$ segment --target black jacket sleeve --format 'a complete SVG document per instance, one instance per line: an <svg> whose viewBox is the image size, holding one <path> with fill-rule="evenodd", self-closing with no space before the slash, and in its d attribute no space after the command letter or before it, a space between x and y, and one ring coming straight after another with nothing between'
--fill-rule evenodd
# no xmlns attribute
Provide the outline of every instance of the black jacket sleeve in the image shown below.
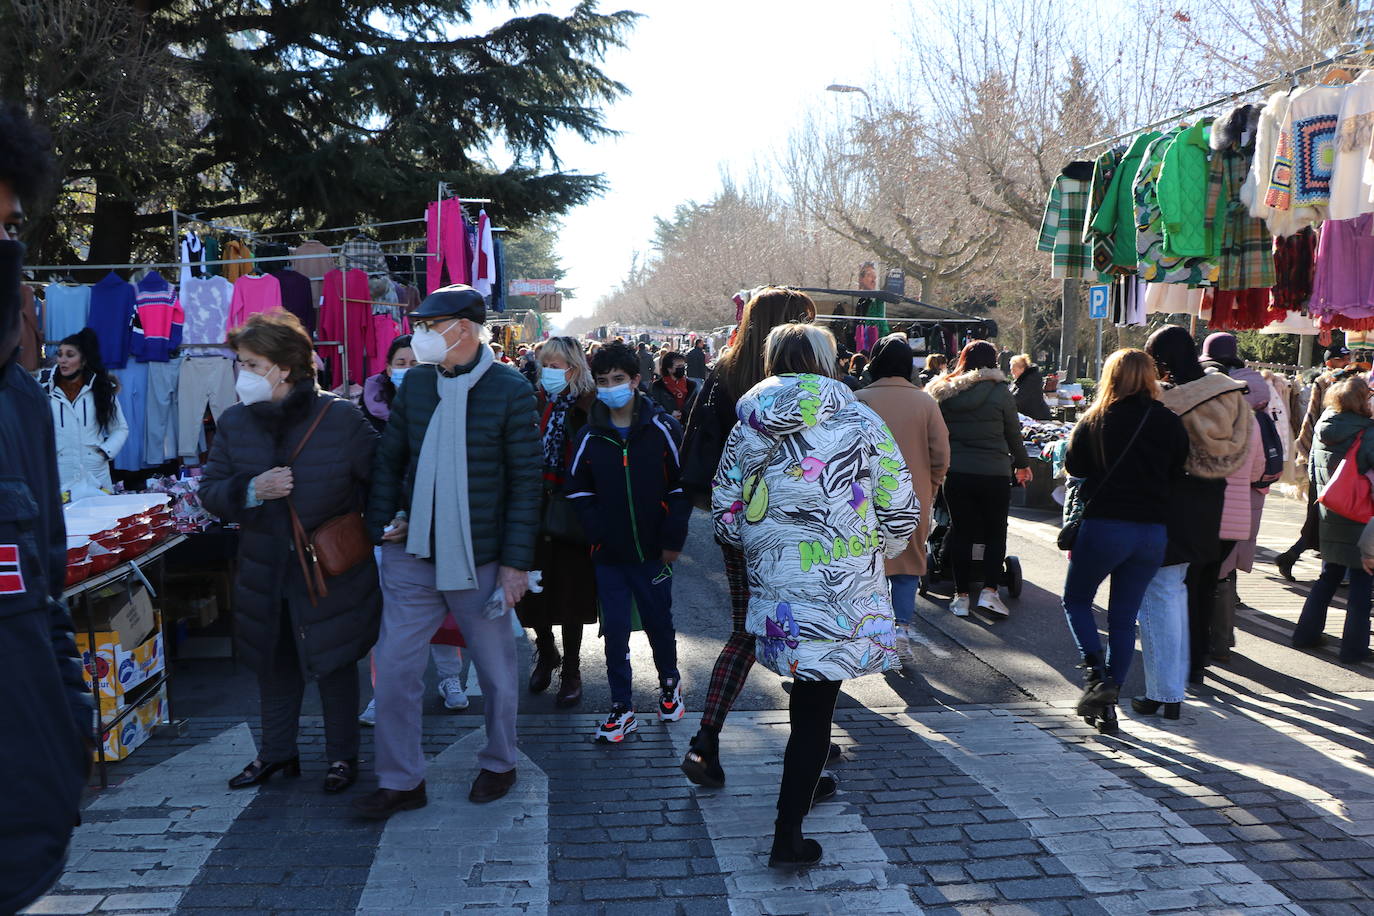
<svg viewBox="0 0 1374 916"><path fill-rule="evenodd" d="M238 419L227 412L222 415L220 425L199 483L198 496L203 506L213 515L225 521L240 523L252 518L261 507L248 508L246 504L248 487L256 473L236 467L232 455L232 446ZM244 409L237 405L229 410L237 412Z"/></svg>
<svg viewBox="0 0 1374 916"><path fill-rule="evenodd" d="M1079 423L1074 428L1070 435L1065 455L1064 467L1069 476L1079 478L1086 478L1102 470L1099 458L1099 451L1093 438L1085 424Z"/></svg>

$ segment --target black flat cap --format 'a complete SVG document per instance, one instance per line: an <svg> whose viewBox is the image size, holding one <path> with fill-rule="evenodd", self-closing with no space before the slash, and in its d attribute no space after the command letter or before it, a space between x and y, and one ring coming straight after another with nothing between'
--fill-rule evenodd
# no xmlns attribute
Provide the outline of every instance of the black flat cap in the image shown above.
<svg viewBox="0 0 1374 916"><path fill-rule="evenodd" d="M486 318L486 306L482 295L470 286L456 284L435 290L426 297L417 309L408 316L413 320L429 321L445 318L464 318L483 325Z"/></svg>

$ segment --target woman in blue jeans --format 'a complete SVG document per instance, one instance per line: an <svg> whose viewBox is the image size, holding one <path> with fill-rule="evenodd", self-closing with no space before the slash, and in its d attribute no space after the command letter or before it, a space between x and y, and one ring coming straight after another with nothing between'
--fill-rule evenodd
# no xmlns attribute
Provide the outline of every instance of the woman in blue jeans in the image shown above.
<svg viewBox="0 0 1374 916"><path fill-rule="evenodd" d="M1307 598L1291 640L1295 648L1314 648L1322 643L1329 603L1348 571L1349 579L1346 616L1339 654L1340 661L1351 664L1369 658L1371 587L1374 581L1364 568L1358 544L1364 525L1340 515L1319 504L1319 536L1322 572ZM1364 433L1357 455L1357 468L1362 473L1374 468L1374 421L1371 417L1370 388L1363 376L1353 375L1335 382L1326 393L1325 410L1317 424L1309 465L1313 487L1324 488L1360 434Z"/></svg>
<svg viewBox="0 0 1374 916"><path fill-rule="evenodd" d="M1077 713L1106 733L1116 732L1116 703L1134 653L1136 618L1146 588L1165 558L1168 492L1182 474L1190 444L1181 420L1158 401L1160 390L1155 360L1139 349L1124 349L1108 357L1097 399L1071 435L1065 461L1068 474L1080 479L1080 497L1084 503L1083 520L1071 554L1063 594L1065 613L1085 668L1085 689L1078 703ZM1108 611L1108 649L1104 658L1092 602L1100 584L1110 576L1112 580Z"/></svg>

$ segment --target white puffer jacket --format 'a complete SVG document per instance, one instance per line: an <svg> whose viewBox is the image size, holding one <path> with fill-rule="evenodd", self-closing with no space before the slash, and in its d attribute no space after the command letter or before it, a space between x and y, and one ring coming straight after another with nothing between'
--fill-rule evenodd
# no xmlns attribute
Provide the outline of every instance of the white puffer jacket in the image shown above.
<svg viewBox="0 0 1374 916"><path fill-rule="evenodd" d="M883 560L900 554L918 525L920 510L903 457L885 423L841 382L814 375L786 375L766 379L743 396L736 405L739 421L726 442L713 490L712 507L717 539L745 552L751 596L745 628L757 638L756 657L776 673L804 680L842 680L897 667L892 612Z"/></svg>
<svg viewBox="0 0 1374 916"><path fill-rule="evenodd" d="M113 402L114 412L105 431L99 428L91 381L87 382L74 401L69 401L57 383L55 369L44 369L37 378L48 394L56 437L58 469L61 488L67 490L82 482L108 490L112 485L109 463L124 445L129 433L127 422L117 399Z"/></svg>

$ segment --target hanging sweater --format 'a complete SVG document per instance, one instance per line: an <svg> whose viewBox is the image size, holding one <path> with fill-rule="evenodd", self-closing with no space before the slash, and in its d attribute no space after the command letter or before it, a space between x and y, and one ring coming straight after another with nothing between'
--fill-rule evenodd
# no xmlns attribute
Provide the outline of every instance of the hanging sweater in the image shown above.
<svg viewBox="0 0 1374 916"><path fill-rule="evenodd" d="M183 338L184 312L176 291L155 269L148 273L135 287L135 313L131 335L131 352L139 362L168 362L172 352L180 345Z"/></svg>
<svg viewBox="0 0 1374 916"><path fill-rule="evenodd" d="M277 278L269 274L262 276L246 274L235 280L229 315L229 328L236 328L242 325L251 315L282 307L282 290Z"/></svg>
<svg viewBox="0 0 1374 916"><path fill-rule="evenodd" d="M360 269L352 269L346 272L335 268L325 275L323 285L323 300L319 320L319 339L346 344L350 381L361 385L367 377L365 362L365 349L371 326L371 297L367 273ZM321 355L333 358L332 369L333 387L340 385L344 379L342 354L338 346L321 350Z"/></svg>
<svg viewBox="0 0 1374 916"><path fill-rule="evenodd" d="M132 332L131 328L135 307L135 291L133 286L122 279L112 271L92 287L90 298L89 325L96 334L100 344L101 359L107 369L121 369L125 367L129 356Z"/></svg>
<svg viewBox="0 0 1374 916"><path fill-rule="evenodd" d="M1346 89L1336 130L1334 158L1330 188L1329 215L1330 219L1351 219L1374 210L1374 202L1370 199L1374 191L1374 172L1366 170L1365 164L1374 136L1374 71L1367 71Z"/></svg>

